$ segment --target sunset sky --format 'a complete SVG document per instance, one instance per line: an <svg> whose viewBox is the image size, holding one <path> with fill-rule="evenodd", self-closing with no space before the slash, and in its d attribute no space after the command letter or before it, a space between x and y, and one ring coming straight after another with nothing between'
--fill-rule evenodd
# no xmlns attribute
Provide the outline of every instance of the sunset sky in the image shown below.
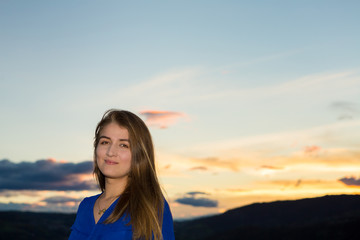
<svg viewBox="0 0 360 240"><path fill-rule="evenodd" d="M250 203L321 196L328 194L360 194L360 188L360 1L354 1L180 1L176 2L134 1L0 1L0 8L0 124L0 210L18 210L76 212L79 202L85 197L99 193L92 175L92 147L95 127L104 112L111 107L132 111L145 120L153 136L160 180L175 219L188 218L218 213Z"/></svg>

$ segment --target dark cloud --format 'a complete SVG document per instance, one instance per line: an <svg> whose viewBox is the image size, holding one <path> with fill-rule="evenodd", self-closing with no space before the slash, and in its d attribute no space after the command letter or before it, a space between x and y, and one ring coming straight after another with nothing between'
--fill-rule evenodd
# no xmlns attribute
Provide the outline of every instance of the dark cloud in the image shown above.
<svg viewBox="0 0 360 240"><path fill-rule="evenodd" d="M79 203L82 199L68 197L60 196L53 196L55 197L51 197L43 199L42 202L44 202L48 204L60 204L75 203Z"/></svg>
<svg viewBox="0 0 360 240"><path fill-rule="evenodd" d="M78 208L78 204L69 205L63 204L56 205L52 204L48 204L44 206L39 204L15 203L12 202L8 203L0 203L0 211L24 211L45 212L57 212L74 213L76 212Z"/></svg>
<svg viewBox="0 0 360 240"><path fill-rule="evenodd" d="M176 199L175 202L177 202L186 205L190 205L196 207L217 207L218 205L218 201L207 198L201 197L197 197L197 195L209 195L208 193L196 191L194 192L190 192L186 193L184 197Z"/></svg>
<svg viewBox="0 0 360 240"><path fill-rule="evenodd" d="M29 190L10 190L0 189L0 196L2 197L9 198L13 197L22 196L34 197L39 196L38 192L37 191Z"/></svg>
<svg viewBox="0 0 360 240"><path fill-rule="evenodd" d="M179 198L175 200L177 202L182 204L189 205L196 207L217 207L218 205L218 201L205 198L197 198L189 197L185 197L183 198Z"/></svg>
<svg viewBox="0 0 360 240"><path fill-rule="evenodd" d="M208 193L204 192L195 191L193 192L189 192L185 194L193 196L198 195L210 195Z"/></svg>
<svg viewBox="0 0 360 240"><path fill-rule="evenodd" d="M346 185L351 186L360 186L360 179L357 179L353 177L345 177L340 179L338 180Z"/></svg>
<svg viewBox="0 0 360 240"><path fill-rule="evenodd" d="M87 161L79 163L62 163L51 160L39 160L35 162L26 162L14 163L8 160L0 160L0 190L75 190L73 191L82 190L87 190L96 189L96 185L93 181L85 180L87 181L82 180L82 175L87 175L92 173L93 166L92 161Z"/></svg>

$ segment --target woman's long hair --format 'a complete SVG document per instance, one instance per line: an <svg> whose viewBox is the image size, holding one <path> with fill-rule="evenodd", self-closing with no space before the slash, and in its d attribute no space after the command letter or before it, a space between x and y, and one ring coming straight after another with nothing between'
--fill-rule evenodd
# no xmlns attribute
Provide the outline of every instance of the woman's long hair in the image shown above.
<svg viewBox="0 0 360 240"><path fill-rule="evenodd" d="M113 223L119 219L123 215L131 217L129 224L132 224L133 236L134 239L147 239L162 240L162 220L164 205L164 198L158 180L155 167L154 154L154 149L150 132L143 121L139 117L129 111L110 109L104 115L102 119L98 124L95 131L94 148L94 174L101 190L105 191L105 177L100 170L97 164L96 157L96 149L98 145L101 132L104 127L110 123L117 123L118 125L127 129L129 134L130 148L132 157L130 170L127 185L112 213L103 223Z"/></svg>

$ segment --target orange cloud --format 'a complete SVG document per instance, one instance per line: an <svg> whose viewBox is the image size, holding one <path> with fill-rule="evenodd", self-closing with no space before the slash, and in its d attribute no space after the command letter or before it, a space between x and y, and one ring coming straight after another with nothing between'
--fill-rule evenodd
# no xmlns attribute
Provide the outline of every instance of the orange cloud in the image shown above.
<svg viewBox="0 0 360 240"><path fill-rule="evenodd" d="M165 170L170 169L171 168L171 164L168 164L162 168Z"/></svg>
<svg viewBox="0 0 360 240"><path fill-rule="evenodd" d="M283 168L282 167L278 167L267 165L262 165L261 168L263 169L278 170L282 170Z"/></svg>
<svg viewBox="0 0 360 240"><path fill-rule="evenodd" d="M271 186L274 187L279 186L277 187L286 188L297 188L301 186L303 187L310 188L323 188L323 189L336 186L340 186L335 182L337 181L330 180L310 179L289 179L287 180L276 180L264 182L257 182L260 184L264 184L269 187Z"/></svg>
<svg viewBox="0 0 360 240"><path fill-rule="evenodd" d="M204 171L208 170L208 168L204 166L196 166L198 167L193 167L188 170L194 171L192 170L199 170Z"/></svg>
<svg viewBox="0 0 360 240"><path fill-rule="evenodd" d="M232 159L226 160L220 159L216 157L207 157L209 158L196 159L192 159L193 162L200 163L201 165L205 165L208 167L218 168L229 169L233 171L238 171L239 169L238 162L236 159Z"/></svg>
<svg viewBox="0 0 360 240"><path fill-rule="evenodd" d="M146 118L146 123L150 126L154 127L163 128L163 129L175 124L176 123L182 118L188 118L188 116L184 113L168 111L149 110L145 110L140 112L140 114L145 116Z"/></svg>
<svg viewBox="0 0 360 240"><path fill-rule="evenodd" d="M228 188L230 189L225 189L225 191L232 192L244 192L248 191L248 190L240 188Z"/></svg>
<svg viewBox="0 0 360 240"><path fill-rule="evenodd" d="M304 152L307 154L314 154L318 153L321 149L319 146L313 145L311 146L307 146L304 148Z"/></svg>

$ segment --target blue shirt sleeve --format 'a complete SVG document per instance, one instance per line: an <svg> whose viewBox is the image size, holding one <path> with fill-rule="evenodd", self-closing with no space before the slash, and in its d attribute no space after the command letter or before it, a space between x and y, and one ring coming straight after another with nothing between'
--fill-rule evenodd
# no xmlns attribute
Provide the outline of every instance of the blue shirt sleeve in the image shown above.
<svg viewBox="0 0 360 240"><path fill-rule="evenodd" d="M166 200L164 200L164 211L162 228L163 240L175 240L174 232L174 228L172 215L168 204Z"/></svg>
<svg viewBox="0 0 360 240"><path fill-rule="evenodd" d="M94 222L90 220L94 219L93 218L92 211L90 211L91 207L91 201L89 198L85 198L80 204L77 212L75 221L71 228L71 233L68 240L78 240L87 239L89 236L89 232L88 230L93 228L94 226Z"/></svg>

